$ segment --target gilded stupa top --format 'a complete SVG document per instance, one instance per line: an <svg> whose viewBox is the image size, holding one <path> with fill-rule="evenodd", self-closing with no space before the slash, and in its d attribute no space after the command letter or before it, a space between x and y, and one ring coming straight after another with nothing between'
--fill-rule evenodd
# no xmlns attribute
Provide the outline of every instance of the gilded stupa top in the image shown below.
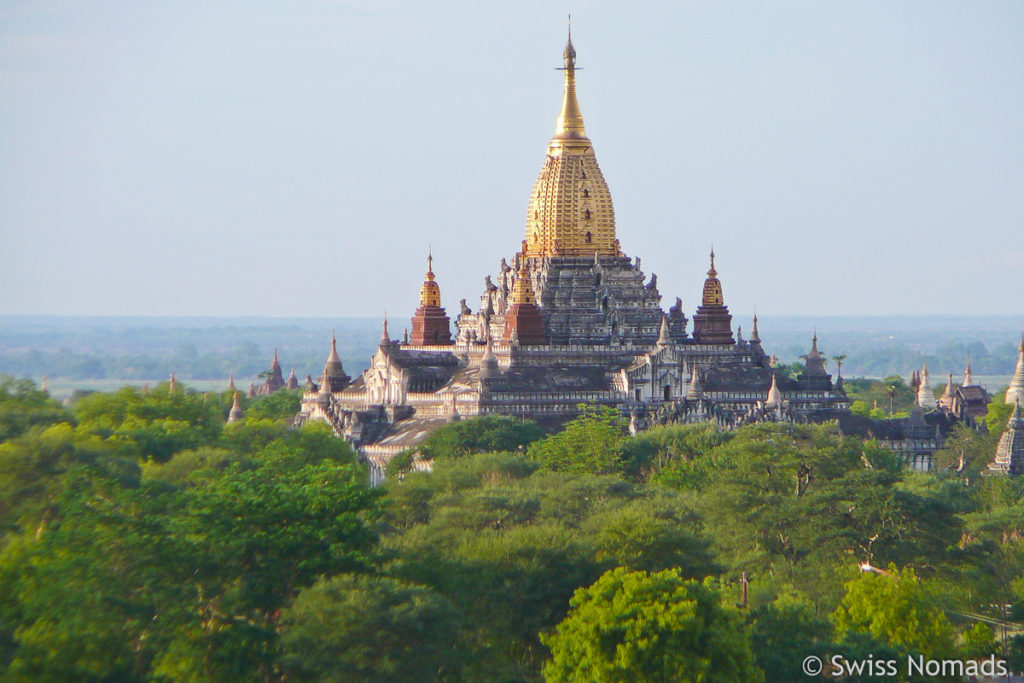
<svg viewBox="0 0 1024 683"><path fill-rule="evenodd" d="M439 287L435 280L435 276L432 270L432 254L428 252L428 260L427 271L425 275L425 280L421 288L420 299L420 307L440 307L441 303L441 296Z"/></svg>
<svg viewBox="0 0 1024 683"><path fill-rule="evenodd" d="M530 275L525 265L525 260L519 271L512 288L511 299L512 304L536 304L535 295L530 280Z"/></svg>
<svg viewBox="0 0 1024 683"><path fill-rule="evenodd" d="M525 257L621 255L615 233L614 210L610 193L585 130L582 114L577 100L575 80L576 54L570 33L563 55L564 86L562 106L557 120L555 134L549 142L546 159L532 191L528 211L525 239Z"/></svg>
<svg viewBox="0 0 1024 683"><path fill-rule="evenodd" d="M708 276L704 284L702 302L702 306L720 306L724 305L724 297L722 287L720 282L717 278L717 271L714 265L714 259L715 257L713 247L710 254L710 267L707 273Z"/></svg>

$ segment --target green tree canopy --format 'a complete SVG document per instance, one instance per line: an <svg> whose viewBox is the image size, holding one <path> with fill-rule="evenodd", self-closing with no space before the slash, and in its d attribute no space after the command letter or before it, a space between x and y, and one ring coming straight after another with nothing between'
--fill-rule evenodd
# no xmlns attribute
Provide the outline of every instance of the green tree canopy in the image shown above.
<svg viewBox="0 0 1024 683"><path fill-rule="evenodd" d="M282 618L282 668L288 680L315 681L402 683L458 680L463 654L458 646L460 617L449 601L427 587L411 585L390 578L343 574L317 583L301 592Z"/></svg>
<svg viewBox="0 0 1024 683"><path fill-rule="evenodd" d="M544 667L546 681L668 681L691 682L714 680L722 683L762 681L764 673L756 666L749 635L739 614L733 609L722 604L719 594L708 584L686 579L671 570L651 574L619 568L606 573L591 586L577 591L570 602L570 612L553 633L541 637L553 656Z"/></svg>
<svg viewBox="0 0 1024 683"><path fill-rule="evenodd" d="M865 633L904 652L920 654L930 658L950 657L954 655L954 631L941 608L942 600L923 583L909 567L901 570L891 563L886 575L866 571L846 584L847 592L833 616L837 637L842 639L852 632Z"/></svg>
<svg viewBox="0 0 1024 683"><path fill-rule="evenodd" d="M622 471L626 463L625 451L627 443L624 426L616 410L606 407L582 406L583 411L580 416L566 424L563 430L531 445L528 451L529 456L548 470L576 473L608 474Z"/></svg>
<svg viewBox="0 0 1024 683"><path fill-rule="evenodd" d="M515 451L528 446L542 437L544 433L536 423L505 416L487 415L463 420L442 426L430 435L418 449L425 459L432 459L463 456L473 453L508 451Z"/></svg>

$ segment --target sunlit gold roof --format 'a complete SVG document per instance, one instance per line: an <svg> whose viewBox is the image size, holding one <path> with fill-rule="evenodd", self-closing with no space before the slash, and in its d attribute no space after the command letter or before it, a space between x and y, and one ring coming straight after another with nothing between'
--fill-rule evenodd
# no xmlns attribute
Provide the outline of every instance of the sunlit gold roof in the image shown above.
<svg viewBox="0 0 1024 683"><path fill-rule="evenodd" d="M714 265L714 252L712 248L710 256L711 261L709 269L707 273L708 276L704 284L702 300L702 305L707 306L720 306L724 304L724 299L722 287L720 282L717 278L717 271Z"/></svg>
<svg viewBox="0 0 1024 683"><path fill-rule="evenodd" d="M529 272L524 264L518 272L518 276L513 285L511 296L511 302L514 304L536 304L535 295L530 280Z"/></svg>
<svg viewBox="0 0 1024 683"><path fill-rule="evenodd" d="M619 249L615 234L614 210L610 192L597 163L591 143L586 133L576 94L575 77L576 52L570 35L563 56L564 85L563 100L554 135L549 144L546 159L532 191L529 204L525 238L527 256L589 256L595 254L618 255Z"/></svg>
<svg viewBox="0 0 1024 683"><path fill-rule="evenodd" d="M441 303L441 295L439 287L435 280L435 276L432 270L432 254L428 254L428 265L424 283L421 288L420 299L420 306L427 307L440 307Z"/></svg>

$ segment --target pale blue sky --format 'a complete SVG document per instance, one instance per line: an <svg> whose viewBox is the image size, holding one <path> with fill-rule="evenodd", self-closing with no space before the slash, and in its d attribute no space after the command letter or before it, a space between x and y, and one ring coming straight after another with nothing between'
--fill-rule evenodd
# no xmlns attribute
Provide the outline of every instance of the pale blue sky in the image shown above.
<svg viewBox="0 0 1024 683"><path fill-rule="evenodd" d="M466 296L475 310L485 275L519 248L528 199L559 109L566 13L573 11L580 105L614 199L622 248L658 275L666 306L678 295L693 314L713 241L727 302L735 312L771 314L1024 313L1020 298L1024 243L1024 2L577 2L199 2L5 1L0 14L0 313L208 315L409 316L416 304L428 243L448 310Z"/></svg>

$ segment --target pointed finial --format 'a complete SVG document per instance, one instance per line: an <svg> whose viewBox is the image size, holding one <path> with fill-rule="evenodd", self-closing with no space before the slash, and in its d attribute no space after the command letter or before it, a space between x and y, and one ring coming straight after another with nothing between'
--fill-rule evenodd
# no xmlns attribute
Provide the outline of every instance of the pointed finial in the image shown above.
<svg viewBox="0 0 1024 683"><path fill-rule="evenodd" d="M710 256L710 267L708 271L708 277L713 278L717 276L717 272L715 266L715 255L714 250L712 245Z"/></svg>
<svg viewBox="0 0 1024 683"><path fill-rule="evenodd" d="M385 310L383 321L382 332L380 342L382 344L390 344L390 339L388 329L388 325L387 314Z"/></svg>
<svg viewBox="0 0 1024 683"><path fill-rule="evenodd" d="M668 346L671 342L669 335L669 329L668 318L663 314L660 328L659 337L657 341L657 347L663 347Z"/></svg>
<svg viewBox="0 0 1024 683"><path fill-rule="evenodd" d="M337 349L337 345L336 336L332 330L331 348L328 359L328 363L335 362L340 363L340 359L338 355Z"/></svg>
<svg viewBox="0 0 1024 683"><path fill-rule="evenodd" d="M237 422L243 418L243 412L240 405L239 395L237 391L235 391L233 397L233 403L229 413L228 422L229 424Z"/></svg>
<svg viewBox="0 0 1024 683"><path fill-rule="evenodd" d="M169 394L173 393L176 388L176 380L173 371L170 375L169 384Z"/></svg>
<svg viewBox="0 0 1024 683"><path fill-rule="evenodd" d="M563 53L563 57L567 62L566 67L570 66L570 62L574 63L576 55L571 38L571 13L568 16L568 34L566 47Z"/></svg>
<svg viewBox="0 0 1024 683"><path fill-rule="evenodd" d="M229 373L229 377L228 390L233 390L235 389L235 385L233 379L233 373Z"/></svg>
<svg viewBox="0 0 1024 683"><path fill-rule="evenodd" d="M756 342L760 342L758 327L758 318L756 312L756 306L755 308L753 318L753 323L751 336L749 341Z"/></svg>
<svg viewBox="0 0 1024 683"><path fill-rule="evenodd" d="M777 386L777 376L773 371L772 376L772 382L765 403L765 408L775 408L781 405L782 400L780 391Z"/></svg>
<svg viewBox="0 0 1024 683"><path fill-rule="evenodd" d="M691 366L691 378L685 398L688 400L697 400L702 398L702 387L699 376L699 369L695 366Z"/></svg>
<svg viewBox="0 0 1024 683"><path fill-rule="evenodd" d="M577 101L575 87L575 66L576 52L572 44L570 28L569 38L563 53L565 79L563 101L561 110L556 125L555 140L586 140L587 136L585 130L583 118Z"/></svg>

